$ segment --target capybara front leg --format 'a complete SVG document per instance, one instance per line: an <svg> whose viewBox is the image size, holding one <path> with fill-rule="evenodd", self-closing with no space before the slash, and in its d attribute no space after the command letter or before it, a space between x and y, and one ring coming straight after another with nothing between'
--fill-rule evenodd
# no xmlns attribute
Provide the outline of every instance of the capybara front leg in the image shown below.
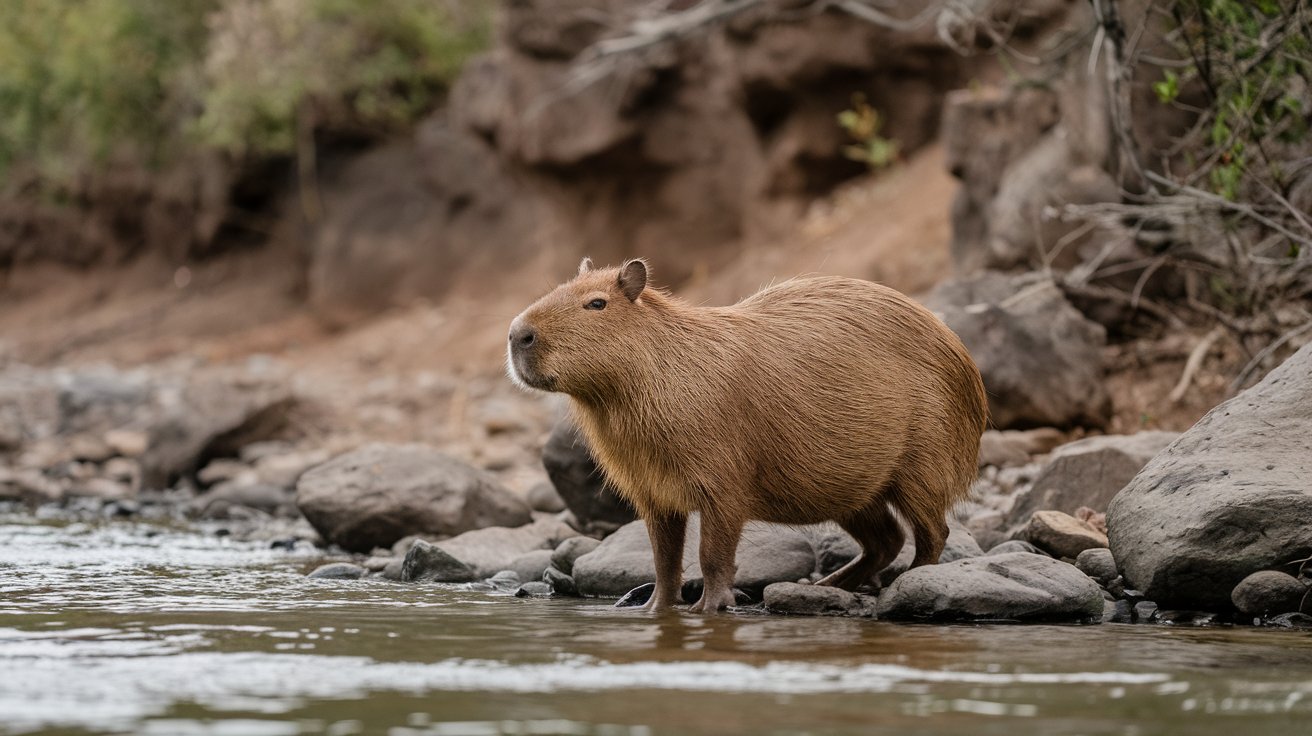
<svg viewBox="0 0 1312 736"><path fill-rule="evenodd" d="M700 560L704 582L701 599L690 608L693 613L712 613L733 605L735 601L732 587L736 571L736 551L743 525L743 520L703 511L701 525Z"/></svg>
<svg viewBox="0 0 1312 736"><path fill-rule="evenodd" d="M658 610L671 608L679 599L682 583L682 562L687 519L686 514L667 512L651 512L643 514L653 550L656 578L654 592L642 610Z"/></svg>

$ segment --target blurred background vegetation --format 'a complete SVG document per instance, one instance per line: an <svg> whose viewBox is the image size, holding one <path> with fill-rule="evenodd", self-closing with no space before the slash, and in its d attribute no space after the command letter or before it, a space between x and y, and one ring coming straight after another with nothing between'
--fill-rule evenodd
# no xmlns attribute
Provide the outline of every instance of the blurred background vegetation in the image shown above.
<svg viewBox="0 0 1312 736"><path fill-rule="evenodd" d="M162 3L131 0L8 0L0 5L0 134L0 184L19 171L53 189L108 160L118 158L155 168L196 150L213 150L236 156L292 153L300 135L323 123L379 135L407 125L436 106L464 60L487 44L493 3L470 0L171 0Z"/></svg>

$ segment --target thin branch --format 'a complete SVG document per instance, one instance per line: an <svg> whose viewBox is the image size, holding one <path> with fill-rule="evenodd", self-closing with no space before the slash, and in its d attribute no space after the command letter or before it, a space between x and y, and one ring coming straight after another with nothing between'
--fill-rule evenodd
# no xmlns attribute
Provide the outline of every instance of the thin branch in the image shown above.
<svg viewBox="0 0 1312 736"><path fill-rule="evenodd" d="M1193 380L1194 376L1212 345L1224 335L1224 329L1218 326L1209 331L1198 343L1190 353L1186 361L1181 377L1169 395L1169 401L1174 404L1179 403L1183 398Z"/></svg>

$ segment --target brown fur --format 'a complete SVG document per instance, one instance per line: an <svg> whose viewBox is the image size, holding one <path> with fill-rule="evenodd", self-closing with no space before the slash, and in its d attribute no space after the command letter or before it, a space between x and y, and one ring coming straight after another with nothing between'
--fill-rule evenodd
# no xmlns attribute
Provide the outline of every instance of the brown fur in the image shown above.
<svg viewBox="0 0 1312 736"><path fill-rule="evenodd" d="M917 550L913 566L937 561L947 534L945 512L966 495L975 476L979 441L986 422L986 401L980 374L960 340L933 314L897 291L869 282L835 277L796 279L764 290L730 307L697 307L646 285L646 263L632 260L619 269L593 269L586 259L578 275L528 308L511 326L510 374L520 383L570 395L576 418L606 476L647 522L657 562L657 589L649 607L671 606L678 594L685 522L693 510L702 513L701 561L706 590L694 610L712 611L731 604L735 549L745 520L804 524L835 520L863 545L863 555L822 582L851 589L867 581L896 557L904 538L892 509L910 525Z"/></svg>

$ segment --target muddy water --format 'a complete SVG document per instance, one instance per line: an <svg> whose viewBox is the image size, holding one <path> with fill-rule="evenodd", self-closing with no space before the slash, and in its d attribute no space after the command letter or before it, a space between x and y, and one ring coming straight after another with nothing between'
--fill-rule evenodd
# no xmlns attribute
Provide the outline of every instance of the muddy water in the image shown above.
<svg viewBox="0 0 1312 736"><path fill-rule="evenodd" d="M1247 629L1105 626L904 626L865 621L730 615L707 618L678 614L656 618L611 609L603 602L529 601L487 592L376 581L315 581L302 575L319 561L316 551L285 552L186 531L132 524L63 525L0 517L0 733L289 734L696 734L757 733L948 734L1312 734L1312 636Z"/></svg>

